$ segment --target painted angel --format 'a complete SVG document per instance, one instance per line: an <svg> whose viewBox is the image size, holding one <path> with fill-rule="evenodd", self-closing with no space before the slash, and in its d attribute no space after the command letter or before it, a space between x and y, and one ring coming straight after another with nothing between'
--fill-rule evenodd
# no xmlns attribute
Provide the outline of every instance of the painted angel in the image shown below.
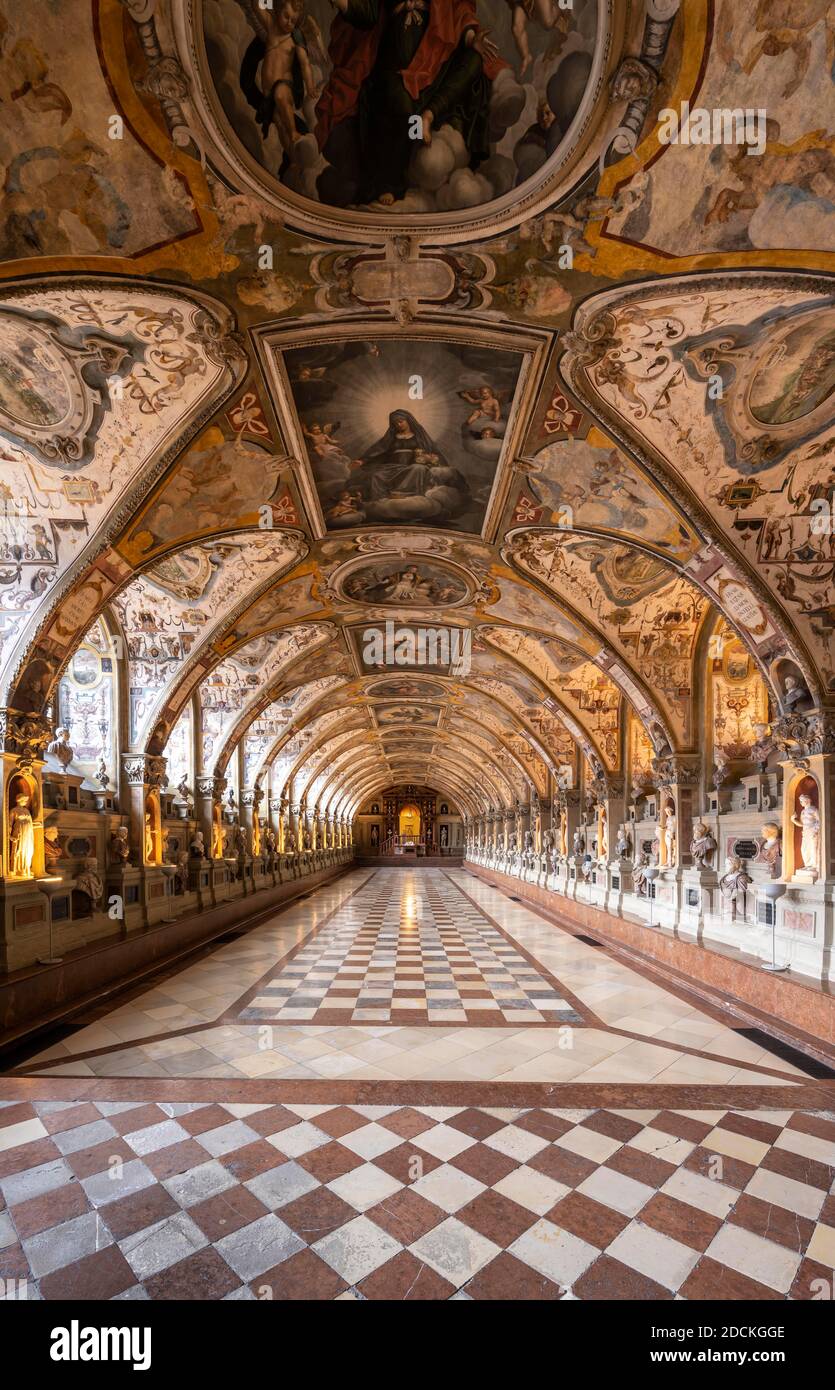
<svg viewBox="0 0 835 1390"><path fill-rule="evenodd" d="M317 34L321 49L321 35L314 20L304 16L303 0L276 0L275 9L261 9L255 0L237 0L256 36L245 51L240 70L240 88L252 107L265 139L272 124L276 128L286 161L291 158L295 144L301 136L308 133L308 125L301 113L306 99L313 100L318 94L308 52L307 29L315 45ZM255 79L260 64L260 79Z"/></svg>
<svg viewBox="0 0 835 1390"><path fill-rule="evenodd" d="M486 385L472 390L458 392L459 397L475 407L468 417L466 424L471 426L484 419L488 424L498 423L501 418L502 408L502 403L508 399L508 392L496 391L491 387Z"/></svg>

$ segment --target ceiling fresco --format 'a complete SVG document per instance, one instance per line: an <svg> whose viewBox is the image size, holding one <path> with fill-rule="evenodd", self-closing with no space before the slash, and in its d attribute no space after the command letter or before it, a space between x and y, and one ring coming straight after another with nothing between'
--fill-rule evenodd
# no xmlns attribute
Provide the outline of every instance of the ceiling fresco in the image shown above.
<svg viewBox="0 0 835 1390"><path fill-rule="evenodd" d="M725 0L418 1L405 9L362 0L94 0L86 8L55 0L33 9L0 0L3 195L0 216L0 704L53 723L67 711L87 765L149 754L195 791L199 777L347 813L398 781L437 787L469 813L590 781L639 785L657 759L710 747L717 768L751 751L760 725L793 707L835 707L835 293L833 129L823 101L835 32L826 4L742 7ZM763 112L750 141L664 138L664 112L681 106Z"/></svg>

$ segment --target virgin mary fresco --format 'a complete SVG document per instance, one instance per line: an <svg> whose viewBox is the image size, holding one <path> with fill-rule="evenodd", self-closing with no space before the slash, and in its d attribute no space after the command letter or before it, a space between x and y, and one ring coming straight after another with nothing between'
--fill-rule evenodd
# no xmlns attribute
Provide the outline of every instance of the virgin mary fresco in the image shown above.
<svg viewBox="0 0 835 1390"><path fill-rule="evenodd" d="M283 358L327 529L340 529L373 523L412 523L472 532L481 529L510 421L522 359L521 354L479 344L438 343L434 340L393 337L360 342L349 340L290 348ZM409 380L420 382L420 396L410 395Z"/></svg>
<svg viewBox="0 0 835 1390"><path fill-rule="evenodd" d="M426 520L443 515L453 516L464 508L469 498L468 484L462 473L449 465L427 432L409 411L391 411L387 432L365 452L360 468L354 472L351 481L365 504L365 515L372 520L410 519Z"/></svg>

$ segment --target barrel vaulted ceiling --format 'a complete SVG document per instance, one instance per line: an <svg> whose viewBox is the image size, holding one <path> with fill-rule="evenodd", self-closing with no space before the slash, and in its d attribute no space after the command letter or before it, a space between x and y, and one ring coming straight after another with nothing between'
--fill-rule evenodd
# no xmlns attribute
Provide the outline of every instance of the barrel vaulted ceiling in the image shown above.
<svg viewBox="0 0 835 1390"><path fill-rule="evenodd" d="M0 704L54 718L58 680L100 616L113 640L124 698L121 752L163 754L184 710L197 722L195 775L223 774L241 748L245 779L342 815L391 783L432 784L473 814L589 777L615 779L653 758L700 748L704 677L714 635L729 632L746 648L775 714L793 672L818 704L835 704L835 540L809 521L835 487L833 130L814 94L828 82L833 29L826 6L805 0L783 13L724 0L578 0L551 31L528 24L532 66L521 75L504 0L478 0L479 23L493 29L503 66L491 84L488 159L472 168L449 126L416 152L391 195L368 183L368 165L305 133L288 153L245 104L239 69L264 20L244 0L51 0L34 8L0 0L0 258L0 500L5 513L0 578ZM658 112L681 102L768 110L765 151L660 143ZM389 625L456 633L451 654L416 665L369 657L369 634ZM329 92L328 4L308 0L303 23L319 89Z"/></svg>

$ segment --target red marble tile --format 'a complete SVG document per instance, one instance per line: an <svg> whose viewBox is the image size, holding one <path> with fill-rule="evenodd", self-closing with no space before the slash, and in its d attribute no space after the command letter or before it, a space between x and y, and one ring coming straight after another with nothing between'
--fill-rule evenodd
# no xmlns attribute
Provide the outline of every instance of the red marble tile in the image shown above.
<svg viewBox="0 0 835 1390"><path fill-rule="evenodd" d="M828 1192L835 1175L835 1169L824 1163L784 1149L773 1148L763 1157L760 1167Z"/></svg>
<svg viewBox="0 0 835 1390"><path fill-rule="evenodd" d="M26 1102L21 1102L0 1110L0 1139L4 1130L14 1125L33 1119L40 1118L49 1133L53 1132L47 1121L51 1116L39 1116L33 1104ZM55 1112L59 1114L65 1112Z"/></svg>
<svg viewBox="0 0 835 1390"><path fill-rule="evenodd" d="M152 1300L204 1301L219 1300L239 1286L241 1282L215 1249L208 1247L182 1260L145 1280L145 1286Z"/></svg>
<svg viewBox="0 0 835 1390"><path fill-rule="evenodd" d="M447 1300L455 1291L455 1287L408 1251L403 1250L367 1277L356 1287L369 1300L395 1301Z"/></svg>
<svg viewBox="0 0 835 1390"><path fill-rule="evenodd" d="M456 1212L457 1219L503 1248L508 1246L539 1219L536 1214L494 1190L488 1189Z"/></svg>
<svg viewBox="0 0 835 1390"><path fill-rule="evenodd" d="M251 1282L249 1286L257 1299L322 1301L334 1299L349 1286L336 1272L311 1250L305 1248Z"/></svg>
<svg viewBox="0 0 835 1390"><path fill-rule="evenodd" d="M14 1221L19 1236L23 1239L89 1211L91 1207L81 1183L69 1182L62 1186L38 1197L32 1198L11 1208Z"/></svg>
<svg viewBox="0 0 835 1390"><path fill-rule="evenodd" d="M559 1227L602 1250L606 1248L629 1223L629 1218L577 1191L569 1193L554 1205L547 1214L547 1219Z"/></svg>
<svg viewBox="0 0 835 1390"><path fill-rule="evenodd" d="M713 1130L713 1125L697 1120L692 1117L668 1110L663 1110L649 1122L652 1128L692 1142L698 1144Z"/></svg>
<svg viewBox="0 0 835 1390"><path fill-rule="evenodd" d="M715 1180L717 1159L721 1160L722 1181L725 1185L741 1190L745 1188L756 1172L755 1166L723 1154L719 1155L708 1149L697 1146L682 1163L681 1167Z"/></svg>
<svg viewBox="0 0 835 1390"><path fill-rule="evenodd" d="M782 1296L774 1290L704 1255L680 1288L679 1293L684 1299L696 1301L739 1301L780 1300Z"/></svg>
<svg viewBox="0 0 835 1390"><path fill-rule="evenodd" d="M769 1203L749 1194L742 1194L728 1217L728 1223L741 1226L754 1233L786 1247L801 1254L807 1247L814 1233L815 1222L783 1208Z"/></svg>
<svg viewBox="0 0 835 1390"><path fill-rule="evenodd" d="M574 1123L563 1119L542 1109L535 1108L517 1117L513 1122L515 1126L549 1141L553 1142L574 1127Z"/></svg>
<svg viewBox="0 0 835 1390"><path fill-rule="evenodd" d="M549 1147L532 1156L528 1162L528 1166L569 1187L576 1187L595 1171L598 1165L593 1162L556 1145L549 1145Z"/></svg>
<svg viewBox="0 0 835 1390"><path fill-rule="evenodd" d="M488 1186L493 1186L519 1166L518 1161L482 1143L477 1143L450 1160L450 1164Z"/></svg>
<svg viewBox="0 0 835 1390"><path fill-rule="evenodd" d="M52 1139L45 1137L0 1151L0 1178L4 1178L62 1157L60 1151Z"/></svg>
<svg viewBox="0 0 835 1390"><path fill-rule="evenodd" d="M403 1183L411 1183L428 1174L441 1165L441 1161L431 1154L417 1147L412 1143L407 1141L383 1154L379 1155L373 1159L374 1164Z"/></svg>
<svg viewBox="0 0 835 1390"><path fill-rule="evenodd" d="M179 1206L162 1185L157 1184L112 1202L102 1209L102 1218L117 1241L123 1240L129 1236L148 1227L180 1210Z"/></svg>
<svg viewBox="0 0 835 1390"><path fill-rule="evenodd" d="M436 1125L436 1121L412 1108L407 1106L397 1110L381 1118L378 1123L385 1128L405 1139L413 1138Z"/></svg>
<svg viewBox="0 0 835 1390"><path fill-rule="evenodd" d="M229 1123L232 1117L220 1104L209 1104L197 1110L178 1117L178 1123L193 1137ZM247 1125L251 1119L255 1117L247 1117Z"/></svg>
<svg viewBox="0 0 835 1390"><path fill-rule="evenodd" d="M156 1104L149 1103L109 1116L108 1120L120 1135L131 1134L139 1130L168 1121L171 1117Z"/></svg>
<svg viewBox="0 0 835 1390"><path fill-rule="evenodd" d="M258 1219L267 1213L268 1208L253 1195L246 1187L238 1186L217 1194L189 1208L187 1212L211 1242L215 1242Z"/></svg>
<svg viewBox="0 0 835 1390"><path fill-rule="evenodd" d="M30 1268L22 1246L18 1243L0 1249L0 1279L14 1279L31 1278Z"/></svg>
<svg viewBox="0 0 835 1390"><path fill-rule="evenodd" d="M782 1131L782 1126L769 1123L760 1119L756 1115L728 1112L719 1122L719 1128L745 1136L770 1145L774 1143Z"/></svg>
<svg viewBox="0 0 835 1390"><path fill-rule="evenodd" d="M204 1148L193 1139L188 1139L145 1156L141 1159L160 1181L186 1171L208 1161L209 1156Z"/></svg>
<svg viewBox="0 0 835 1390"><path fill-rule="evenodd" d="M280 1208L279 1217L298 1234L310 1246L339 1227L354 1219L356 1215L355 1209L325 1187L319 1187Z"/></svg>
<svg viewBox="0 0 835 1390"><path fill-rule="evenodd" d="M337 1106L315 1117L314 1122L316 1126L333 1139L338 1139L368 1124L367 1119L348 1106Z"/></svg>
<svg viewBox="0 0 835 1390"><path fill-rule="evenodd" d="M470 1298L479 1301L554 1301L560 1299L564 1291L559 1285L504 1250L472 1278L466 1285L466 1291Z"/></svg>
<svg viewBox="0 0 835 1390"><path fill-rule="evenodd" d="M82 1103L71 1108L45 1114L40 1117L47 1131L52 1135L70 1130L84 1125L101 1121L103 1117L92 1103Z"/></svg>
<svg viewBox="0 0 835 1390"><path fill-rule="evenodd" d="M639 1221L693 1249L704 1252L722 1225L721 1220L690 1205L658 1191L641 1210Z"/></svg>
<svg viewBox="0 0 835 1390"><path fill-rule="evenodd" d="M335 1140L304 1155L299 1156L295 1161L308 1171L321 1183L327 1183L361 1165L365 1161Z"/></svg>
<svg viewBox="0 0 835 1390"><path fill-rule="evenodd" d="M802 1112L795 1112L787 1123L787 1128L811 1135L835 1144L835 1121L827 1119L819 1115Z"/></svg>
<svg viewBox="0 0 835 1390"><path fill-rule="evenodd" d="M365 1213L367 1218L405 1246L409 1245L447 1219L447 1213L428 1201L410 1188L406 1187L396 1192Z"/></svg>
<svg viewBox="0 0 835 1390"><path fill-rule="evenodd" d="M598 1259L575 1281L572 1291L577 1297L585 1301L671 1301L674 1295L667 1289L641 1273L605 1254Z"/></svg>
<svg viewBox="0 0 835 1390"><path fill-rule="evenodd" d="M809 1258L804 1258L799 1265L789 1295L790 1300L827 1301L835 1301L835 1270Z"/></svg>
<svg viewBox="0 0 835 1390"><path fill-rule="evenodd" d="M79 1181L105 1171L109 1168L114 1158L121 1158L125 1163L135 1160L137 1156L121 1137L114 1137L101 1143L67 1155L65 1160Z"/></svg>
<svg viewBox="0 0 835 1390"><path fill-rule="evenodd" d="M479 1109L469 1108L451 1117L446 1123L450 1126L471 1137L480 1141L485 1139L505 1126L505 1121L496 1118Z"/></svg>
<svg viewBox="0 0 835 1390"><path fill-rule="evenodd" d="M624 1146L609 1157L604 1166L614 1170L652 1187L659 1188L675 1173L677 1165L669 1163L656 1156L628 1146Z"/></svg>
<svg viewBox="0 0 835 1390"><path fill-rule="evenodd" d="M265 1140L259 1140L221 1155L218 1159L228 1171L241 1183L248 1181L256 1176L273 1168L286 1161L285 1156ZM210 1156L203 1150L203 1162Z"/></svg>
<svg viewBox="0 0 835 1390"><path fill-rule="evenodd" d="M135 1274L116 1245L111 1245L40 1279L40 1291L46 1300L108 1300L137 1282Z"/></svg>
<svg viewBox="0 0 835 1390"><path fill-rule="evenodd" d="M626 1142L642 1131L645 1125L607 1111L598 1111L579 1122L582 1126L611 1138Z"/></svg>

